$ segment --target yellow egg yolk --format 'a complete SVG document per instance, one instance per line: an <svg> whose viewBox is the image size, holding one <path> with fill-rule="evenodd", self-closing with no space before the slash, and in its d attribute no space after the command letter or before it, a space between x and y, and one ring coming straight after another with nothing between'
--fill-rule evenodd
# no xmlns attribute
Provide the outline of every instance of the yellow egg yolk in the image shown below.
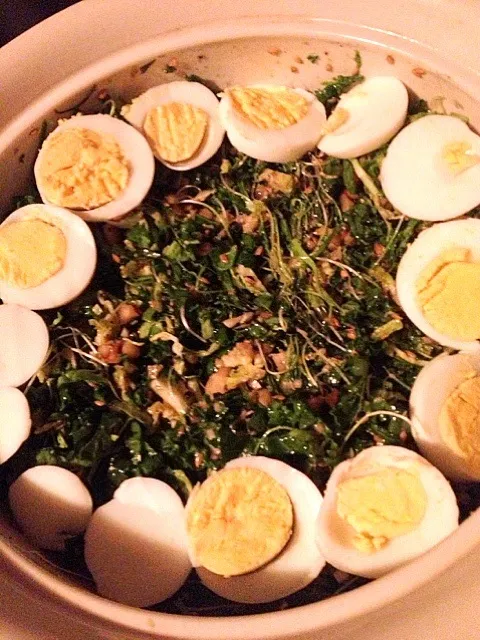
<svg viewBox="0 0 480 640"><path fill-rule="evenodd" d="M65 236L59 228L42 219L24 219L0 227L0 279L12 286L23 289L31 288L40 285L51 277L61 269L65 261L67 247Z"/></svg>
<svg viewBox="0 0 480 640"><path fill-rule="evenodd" d="M46 199L53 204L76 210L89 210L97 208L114 200L123 192L128 183L130 175L130 165L114 136L87 129L79 128L69 128L50 135L43 145L38 175Z"/></svg>
<svg viewBox="0 0 480 640"><path fill-rule="evenodd" d="M418 474L414 471L408 471L400 468L386 467L376 472L363 476L350 478L340 483L337 490L337 514L356 531L351 543L361 552L370 553L379 550L394 538L408 533L418 527L425 514L427 505L427 495Z"/></svg>
<svg viewBox="0 0 480 640"><path fill-rule="evenodd" d="M480 156L474 153L470 143L463 141L456 141L445 145L442 150L442 159L446 162L449 172L455 176L480 163Z"/></svg>
<svg viewBox="0 0 480 640"><path fill-rule="evenodd" d="M480 339L480 263L473 261L470 249L458 247L444 251L423 270L416 284L417 300L423 312L425 318L435 330L454 339L468 341Z"/></svg>
<svg viewBox="0 0 480 640"><path fill-rule="evenodd" d="M205 111L195 106L188 104L172 102L158 106L148 112L143 125L144 132L156 156L160 159L173 164L191 159L198 151L203 141L208 128L209 116Z"/></svg>
<svg viewBox="0 0 480 640"><path fill-rule="evenodd" d="M465 465L474 472L480 472L480 377L472 371L472 377L465 379L453 392L447 399L442 408L439 417L439 428L442 439L448 447L465 460Z"/></svg>
<svg viewBox="0 0 480 640"><path fill-rule="evenodd" d="M287 491L268 474L256 468L243 467L232 469L226 469L213 475L199 487L191 497L187 513L187 533L198 564L214 573L225 577L245 574L256 570L276 557L286 545L291 535L293 526L293 510Z"/></svg>
<svg viewBox="0 0 480 640"><path fill-rule="evenodd" d="M298 93L285 87L259 88L239 88L228 89L226 93L229 95L234 109L244 118L257 127L266 130L280 130L295 124L307 115L309 107L308 101Z"/></svg>

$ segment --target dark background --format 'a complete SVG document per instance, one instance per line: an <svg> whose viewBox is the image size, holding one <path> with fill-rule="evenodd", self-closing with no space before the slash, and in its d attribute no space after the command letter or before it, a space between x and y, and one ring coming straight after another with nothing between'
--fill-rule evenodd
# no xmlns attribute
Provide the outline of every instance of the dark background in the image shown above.
<svg viewBox="0 0 480 640"><path fill-rule="evenodd" d="M12 39L38 22L65 8L78 2L80 0L0 0L0 46L2 46Z"/></svg>

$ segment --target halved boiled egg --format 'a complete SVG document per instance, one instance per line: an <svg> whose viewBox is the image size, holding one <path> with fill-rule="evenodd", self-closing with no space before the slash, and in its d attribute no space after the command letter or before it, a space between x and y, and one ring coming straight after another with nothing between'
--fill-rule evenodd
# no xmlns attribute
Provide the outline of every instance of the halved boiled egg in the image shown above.
<svg viewBox="0 0 480 640"><path fill-rule="evenodd" d="M270 602L289 595L305 587L316 578L326 563L315 544L315 524L322 500L320 492L307 476L280 461L259 456L239 458L228 463L224 469L212 475L190 495L187 505L187 530L191 560L202 582L218 595L233 601L247 603Z"/></svg>
<svg viewBox="0 0 480 640"><path fill-rule="evenodd" d="M257 159L269 162L287 162L297 160L316 146L326 119L325 109L313 94L302 89L270 85L254 85L245 87L232 87L225 90L221 96L220 115L230 141L240 152Z"/></svg>
<svg viewBox="0 0 480 640"><path fill-rule="evenodd" d="M95 270L97 254L94 238L87 224L76 215L65 209L50 205L41 205L35 204L23 207L8 216L0 226L0 296L4 302L13 302L35 310L53 308L66 304L77 297L88 285Z"/></svg>
<svg viewBox="0 0 480 640"><path fill-rule="evenodd" d="M328 562L342 571L369 578L380 577L430 549L455 530L458 525L459 512L454 492L440 471L416 453L403 447L389 446L379 446L366 449L350 460L346 460L337 466L329 479L317 525L318 529L317 538L319 548Z"/></svg>
<svg viewBox="0 0 480 640"><path fill-rule="evenodd" d="M389 146L381 168L380 179L385 196L398 211L412 218L431 221L449 220L467 213L480 203L480 137L473 132L465 122L454 116L440 115L427 115L411 123L400 132Z"/></svg>
<svg viewBox="0 0 480 640"><path fill-rule="evenodd" d="M454 480L480 481L480 354L459 353L454 355L441 354L423 367L413 385L410 397L410 407L412 423L412 433L422 454L444 473L448 477Z"/></svg>
<svg viewBox="0 0 480 640"><path fill-rule="evenodd" d="M76 475L66 469L51 465L44 465L30 468L19 476L9 488L9 505L18 524L29 540L39 548L60 551L64 550L66 540L83 532L92 514L92 499L86 487Z"/></svg>
<svg viewBox="0 0 480 640"><path fill-rule="evenodd" d="M36 373L43 363L47 355L49 347L49 335L47 327L41 316L27 308L16 304L2 304L0 308L0 330L2 337L0 344L0 386L18 387L27 381Z"/></svg>
<svg viewBox="0 0 480 640"><path fill-rule="evenodd" d="M29 405L27 399L21 391L12 387L0 387L0 464L6 462L11 456L15 454L22 444L28 438L31 428L31 418Z"/></svg>
<svg viewBox="0 0 480 640"><path fill-rule="evenodd" d="M323 128L323 134L318 145L319 149L329 155L339 158L355 158L361 155L374 151L390 140L400 129L405 122L408 106L408 93L406 87L398 78L391 76L376 76L369 78L346 93L342 95L338 103Z"/></svg>
<svg viewBox="0 0 480 640"><path fill-rule="evenodd" d="M93 221L114 220L128 213L143 201L153 181L154 173L154 159L150 148L144 137L127 123L105 114L78 115L60 122L54 131L47 137L40 150L34 168L36 184L43 202L72 210L84 220Z"/></svg>
<svg viewBox="0 0 480 640"><path fill-rule="evenodd" d="M480 351L480 219L463 219L437 224L421 232L405 253L399 265L396 278L397 293L402 308L413 323L427 335L441 344L459 350Z"/></svg>
<svg viewBox="0 0 480 640"><path fill-rule="evenodd" d="M206 162L216 153L222 143L225 131L219 119L219 101L213 92L201 83L184 81L176 81L151 88L123 108L122 113L126 120L145 135L156 157L164 164L174 170L183 171L194 168Z"/></svg>
<svg viewBox="0 0 480 640"><path fill-rule="evenodd" d="M133 478L124 481L116 491L112 500L95 511L85 534L85 559L100 594L106 597L132 606L145 607L161 602L171 596L183 585L192 569L187 550L184 509L181 499L171 487L157 479L149 478Z"/></svg>

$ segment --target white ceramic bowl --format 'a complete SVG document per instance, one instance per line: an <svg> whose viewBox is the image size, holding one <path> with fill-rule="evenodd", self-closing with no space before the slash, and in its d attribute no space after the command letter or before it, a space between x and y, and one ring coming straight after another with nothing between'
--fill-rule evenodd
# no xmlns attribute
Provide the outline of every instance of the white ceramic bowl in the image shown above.
<svg viewBox="0 0 480 640"><path fill-rule="evenodd" d="M474 0L460 3L444 0L334 2L263 0L253 5L247 18L241 0L198 0L146 1L141 4L125 1L86 0L22 36L0 51L0 128L0 211L7 213L12 196L23 192L29 180L40 124L89 94L87 106L93 106L99 88L128 99L157 83L175 79L175 75L166 75L163 68L175 58L180 73L195 73L222 86L232 83L274 81L312 88L333 75L352 73L354 49L361 50L365 74L394 73L404 80L413 91L426 98L445 97L447 109L468 114L474 127L480 128L480 108L473 96L480 96L480 65L476 56L476 30L480 9ZM0 558L3 572L43 600L52 611L60 610L102 631L101 638L160 638L226 640L281 638L345 638L360 632L363 639L436 637L475 638L474 626L468 627L469 606L475 607L480 595L476 577L480 564L480 512L465 521L454 535L413 563L355 591L322 602L272 614L225 619L182 617L133 609L103 599L52 566L23 540L6 516L0 519ZM432 623L444 610L448 601L447 623ZM306 61L307 54L321 54L317 65ZM472 635L458 635L462 624L472 631ZM56 43L55 60L51 62L52 43ZM154 59L145 73L139 68ZM461 575L463 590L457 587Z"/></svg>

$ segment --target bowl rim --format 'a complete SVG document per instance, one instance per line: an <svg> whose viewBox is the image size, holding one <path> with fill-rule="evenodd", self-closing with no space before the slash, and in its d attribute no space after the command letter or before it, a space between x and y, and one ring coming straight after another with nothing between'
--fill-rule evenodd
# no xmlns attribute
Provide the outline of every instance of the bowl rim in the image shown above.
<svg viewBox="0 0 480 640"><path fill-rule="evenodd" d="M130 607L103 598L82 588L52 576L50 572L33 562L6 536L0 536L0 554L6 562L6 572L21 583L27 584L59 608L80 619L89 627L95 620L115 629L134 632L137 639L158 636L188 640L193 637L199 640L242 640L246 637L269 639L284 637L289 630L301 635L336 626L387 606L439 576L476 547L480 538L480 510L468 518L453 534L427 553L384 577L356 589L354 593L346 593L322 601L278 612L230 617L196 617L162 613ZM342 42L360 42L374 44L390 51L406 54L435 72L455 77L456 84L471 95L479 84L480 74L442 56L440 51L417 40L382 29L329 18L271 16L268 20L265 16L220 20L169 31L143 42L127 47L88 66L53 87L7 125L0 135L0 155L20 135L46 113L75 93L91 86L94 82L147 59L189 47L236 39L276 36L294 36L331 39Z"/></svg>

